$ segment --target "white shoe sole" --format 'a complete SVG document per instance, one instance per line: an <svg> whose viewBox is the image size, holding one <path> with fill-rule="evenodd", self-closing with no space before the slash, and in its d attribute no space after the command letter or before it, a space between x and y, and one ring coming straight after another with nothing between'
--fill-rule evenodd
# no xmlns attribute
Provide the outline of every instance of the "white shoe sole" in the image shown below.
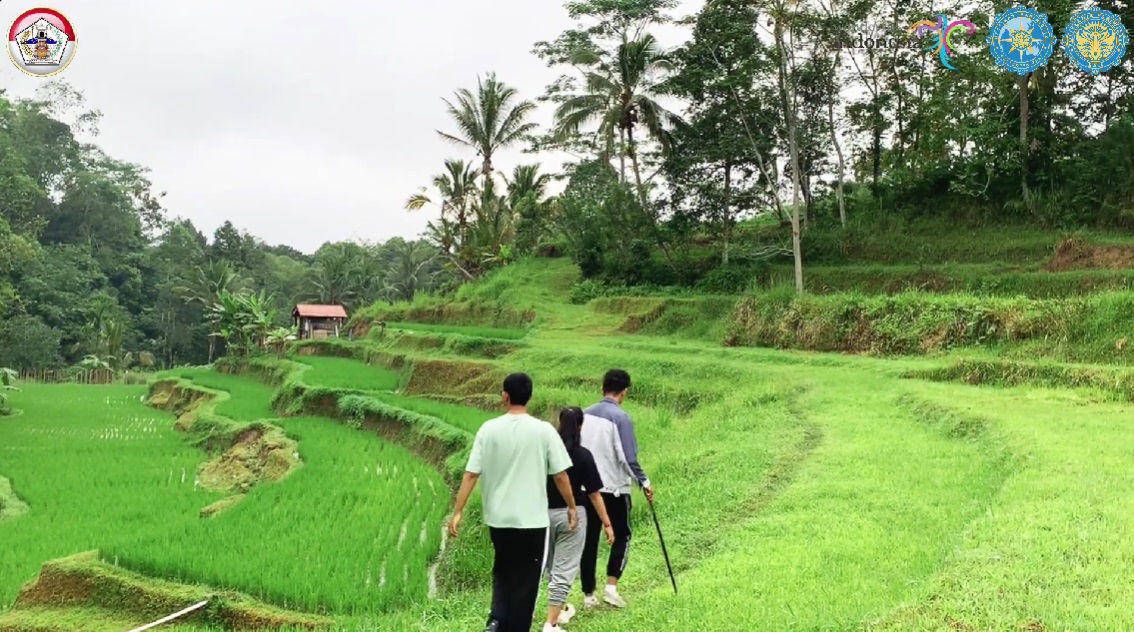
<svg viewBox="0 0 1134 632"><path fill-rule="evenodd" d="M563 625L568 623L573 618L576 613L575 608L568 605L561 611L557 621L557 625Z"/></svg>
<svg viewBox="0 0 1134 632"><path fill-rule="evenodd" d="M620 598L613 598L605 594L602 601L613 607L618 608L626 608L626 602Z"/></svg>

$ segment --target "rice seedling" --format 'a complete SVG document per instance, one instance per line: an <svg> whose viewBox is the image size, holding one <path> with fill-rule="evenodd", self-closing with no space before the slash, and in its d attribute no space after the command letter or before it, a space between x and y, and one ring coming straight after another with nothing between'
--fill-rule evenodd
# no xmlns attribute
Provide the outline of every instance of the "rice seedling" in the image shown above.
<svg viewBox="0 0 1134 632"><path fill-rule="evenodd" d="M523 330L478 326L469 326L425 323L391 322L386 324L388 328L409 331L414 331L426 333L453 334L459 334L472 337L489 338L508 340L517 340L526 336L527 332Z"/></svg>
<svg viewBox="0 0 1134 632"><path fill-rule="evenodd" d="M397 389L400 383L400 373L382 367L369 365L349 358L315 356L298 356L296 360L313 368L303 373L303 382L315 386L376 391L391 391Z"/></svg>
<svg viewBox="0 0 1134 632"><path fill-rule="evenodd" d="M194 487L194 471L205 455L185 444L173 428L171 416L144 406L144 386L25 385L12 394L12 404L24 414L0 420L0 469L10 481L14 491L28 506L27 514L0 525L0 540L4 543L0 561L0 610L12 603L21 585L33 577L44 561L99 547L126 546L135 539L164 530L169 516L194 515L202 506L219 499L219 495Z"/></svg>
<svg viewBox="0 0 1134 632"><path fill-rule="evenodd" d="M501 414L483 411L478 409L424 398L408 396L388 392L384 393L375 393L373 397L390 405L407 410L436 417L453 426L475 433L484 422Z"/></svg>
<svg viewBox="0 0 1134 632"><path fill-rule="evenodd" d="M0 424L0 462L18 494L32 507L30 513L0 527L6 551L0 558L0 608L10 604L22 583L33 577L43 561L89 549L100 549L104 559L153 576L235 589L286 607L316 612L356 613L380 611L423 599L428 592L428 567L440 546L442 520L450 497L439 473L414 458L409 451L323 418L297 418L272 420L298 441L303 467L280 483L256 486L241 503L209 520L199 518L199 510L223 496L195 486L196 467L208 456L187 446L173 430L170 416L143 406L143 387L30 386L15 397L25 414ZM234 397L218 406L218 413L246 422L271 417L270 388L243 377L195 370L181 372L204 386L230 391Z"/></svg>

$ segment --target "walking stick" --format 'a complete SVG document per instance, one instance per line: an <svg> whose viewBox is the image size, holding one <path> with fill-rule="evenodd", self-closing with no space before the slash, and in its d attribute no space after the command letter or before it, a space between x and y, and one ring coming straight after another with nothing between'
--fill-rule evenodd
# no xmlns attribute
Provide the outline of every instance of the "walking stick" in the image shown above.
<svg viewBox="0 0 1134 632"><path fill-rule="evenodd" d="M671 563L670 562L656 513L652 499L647 499L659 539L671 581L675 594L677 594L677 587L675 578Z"/></svg>

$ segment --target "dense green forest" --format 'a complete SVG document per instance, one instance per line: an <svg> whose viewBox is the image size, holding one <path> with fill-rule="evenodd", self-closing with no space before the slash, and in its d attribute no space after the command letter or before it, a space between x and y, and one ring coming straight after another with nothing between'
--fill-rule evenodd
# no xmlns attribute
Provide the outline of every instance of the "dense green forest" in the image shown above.
<svg viewBox="0 0 1134 632"><path fill-rule="evenodd" d="M851 48L861 33L910 40L907 26L930 15L930 7L912 3L709 0L697 14L677 20L691 29L691 38L673 51L661 48L650 30L675 21L673 0L580 0L565 5L576 24L553 41L536 43L533 53L563 74L534 100L526 100L493 75L446 101L454 126L440 135L480 157L475 161L449 160L432 184L441 219L431 225L430 239L440 245L449 265L471 277L484 268L534 253L567 251L579 265L584 278L606 285L697 285L711 291L744 291L769 259L795 259L797 290L802 290L802 261L830 258L850 238L888 228L898 237L908 223L1001 224L1065 229L1134 227L1134 74L1130 59L1098 77L1077 70L1059 50L1043 68L1022 78L996 66L982 43L992 13L1007 6L983 2L964 13L979 26L970 46L947 69L921 46ZM563 172L540 176L536 165L515 167L506 196L498 195L496 153L505 147L527 145L531 152L557 148L576 157ZM1062 28L1078 5L1067 2L1040 2L1037 8ZM538 101L555 105L553 126L540 130L530 119ZM1134 22L1132 4L1107 1L1098 6L1121 15L1129 31ZM567 180L563 194L546 199L542 186L550 177ZM406 206L420 209L430 198L417 194ZM665 107L671 101L683 104L683 112Z"/></svg>
<svg viewBox="0 0 1134 632"><path fill-rule="evenodd" d="M907 26L930 15L930 8L913 3L708 0L697 14L677 20L675 0L580 0L566 3L575 25L554 40L536 43L532 52L561 74L541 95L525 96L492 73L444 100L452 123L438 133L461 151L442 163L429 186L407 198L406 211L437 214L420 242L327 243L312 255L266 244L228 221L208 237L189 221L170 217L141 167L107 155L83 139L98 125L98 111L85 111L81 94L57 83L35 99L0 98L0 357L8 367L168 365L211 361L217 336L244 347L289 324L290 306L302 300L358 305L411 299L420 292L443 292L521 257L570 256L581 268L583 296L676 285L735 294L765 282L769 262L794 262L796 290L802 291L807 262L828 261L856 235L901 234L912 223L1123 228L1134 227L1134 67L1130 58L1099 77L1082 73L1058 50L1046 66L1021 78L996 66L982 43L991 14L1007 5L982 2L963 13L979 27L947 69L922 47L848 48L863 33L908 39ZM650 32L676 20L689 27L691 38L674 50L664 50ZM1036 5L1060 31L1078 4L1046 0ZM539 152L558 149L574 157L561 171L537 163ZM507 148L525 148L534 159L528 164L499 165L494 158ZM1106 0L1098 5L1119 15L1134 30L1134 3ZM540 102L553 106L553 123L541 128L534 119ZM566 183L560 195L548 194L555 179ZM951 16L961 5L936 9Z"/></svg>
<svg viewBox="0 0 1134 632"><path fill-rule="evenodd" d="M411 299L415 292L430 289L435 276L432 247L395 238L382 244L328 243L311 256L286 246L269 246L227 221L209 238L188 220L172 218L162 206L162 194L153 190L143 167L113 158L80 139L98 125L98 111L84 111L82 95L64 85L55 83L30 100L13 99L0 92L0 352L4 365L15 369L71 366L123 368L205 363L209 358L211 309L226 292L262 297L263 315L272 326L290 325L294 301L340 302L352 307L380 300Z"/></svg>

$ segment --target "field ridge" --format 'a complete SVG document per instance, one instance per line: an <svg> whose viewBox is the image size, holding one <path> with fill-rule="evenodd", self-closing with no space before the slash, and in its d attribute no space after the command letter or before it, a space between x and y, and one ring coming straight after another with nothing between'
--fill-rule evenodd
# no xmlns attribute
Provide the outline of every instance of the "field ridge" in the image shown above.
<svg viewBox="0 0 1134 632"><path fill-rule="evenodd" d="M27 513L30 509L29 505L18 497L10 480L0 474L0 523L9 520L13 520Z"/></svg>
<svg viewBox="0 0 1134 632"><path fill-rule="evenodd" d="M119 567L100 559L98 551L89 551L45 563L38 576L22 588L10 612L0 616L0 625L5 630L20 630L38 620L36 629L67 631L78 628L51 627L48 620L61 618L58 609L79 608L96 608L112 614L114 624L126 621L139 625L158 619L204 600L211 602L204 609L187 615L181 622L220 627L229 630L242 630L287 627L310 630L329 627L331 620L316 615L294 612L261 603L238 592L177 583L145 576ZM106 632L124 632L108 627ZM87 627L90 632L100 632Z"/></svg>
<svg viewBox="0 0 1134 632"><path fill-rule="evenodd" d="M281 481L303 464L298 458L298 444L268 420L240 423L216 412L217 405L231 397L228 393L205 388L183 378L165 378L150 382L147 402L148 406L177 415L175 428L187 434L192 444L216 455L199 466L196 475L200 485L210 490L237 493L202 510L203 514L214 515L232 506L257 484Z"/></svg>

